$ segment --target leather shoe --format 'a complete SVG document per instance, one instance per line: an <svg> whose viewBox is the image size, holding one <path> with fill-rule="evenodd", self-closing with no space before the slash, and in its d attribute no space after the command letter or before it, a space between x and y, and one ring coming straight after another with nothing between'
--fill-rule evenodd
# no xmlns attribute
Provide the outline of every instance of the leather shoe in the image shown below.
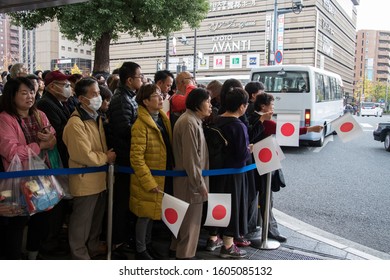
<svg viewBox="0 0 390 280"><path fill-rule="evenodd" d="M270 233L268 233L268 238L276 240L282 243L286 242L287 240L287 238L285 236L281 235L274 235Z"/></svg>
<svg viewBox="0 0 390 280"><path fill-rule="evenodd" d="M151 260L155 259L149 254L150 253L146 250L142 252L136 252L135 257L136 260Z"/></svg>

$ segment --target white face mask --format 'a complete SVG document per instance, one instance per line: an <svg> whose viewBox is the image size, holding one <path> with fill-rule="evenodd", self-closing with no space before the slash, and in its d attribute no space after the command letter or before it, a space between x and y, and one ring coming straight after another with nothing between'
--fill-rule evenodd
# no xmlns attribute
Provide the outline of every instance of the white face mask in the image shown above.
<svg viewBox="0 0 390 280"><path fill-rule="evenodd" d="M89 104L88 106L91 110L96 111L101 107L102 103L102 97L100 95L98 96L90 99L86 98L89 100Z"/></svg>
<svg viewBox="0 0 390 280"><path fill-rule="evenodd" d="M71 88L70 86L68 87L64 87L63 90L62 94L67 100L71 95Z"/></svg>
<svg viewBox="0 0 390 280"><path fill-rule="evenodd" d="M71 89L70 84L66 86L60 86L57 84L55 84L58 89L59 87L60 91L61 92L57 92L61 95L67 99L71 96Z"/></svg>

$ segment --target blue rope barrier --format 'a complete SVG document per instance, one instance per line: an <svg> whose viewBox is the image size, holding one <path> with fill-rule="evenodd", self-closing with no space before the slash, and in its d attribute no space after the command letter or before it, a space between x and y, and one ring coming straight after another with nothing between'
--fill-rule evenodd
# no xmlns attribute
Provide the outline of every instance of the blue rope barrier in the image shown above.
<svg viewBox="0 0 390 280"><path fill-rule="evenodd" d="M108 172L108 165L98 167L76 168L50 169L28 170L8 172L0 172L0 179L6 179L22 177L39 176L48 176L84 174L89 173L104 172ZM256 164L252 164L241 168L229 168L223 169L205 170L201 171L203 176L215 176L233 174L237 174L244 173L251 170L256 169ZM157 176L183 177L187 176L186 172L182 170L151 170L152 175ZM134 174L134 170L130 167L119 166L115 166L115 172L131 174Z"/></svg>

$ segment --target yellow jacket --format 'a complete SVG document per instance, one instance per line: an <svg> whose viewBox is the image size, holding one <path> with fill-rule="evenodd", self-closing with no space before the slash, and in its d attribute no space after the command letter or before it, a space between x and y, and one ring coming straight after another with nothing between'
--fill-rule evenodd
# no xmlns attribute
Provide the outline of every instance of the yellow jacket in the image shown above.
<svg viewBox="0 0 390 280"><path fill-rule="evenodd" d="M69 152L69 168L88 167L96 167L104 165L107 163L107 148L105 135L102 122L99 116L96 122L84 110L79 107L78 106L68 121L64 129L63 136L63 140ZM106 172L99 172L97 173L80 174L74 175L69 175L69 183L70 191L73 196L85 196L99 193L106 190Z"/></svg>
<svg viewBox="0 0 390 280"><path fill-rule="evenodd" d="M130 210L139 217L146 217L156 220L161 219L161 210L162 194L149 191L158 186L163 192L165 180L165 176L152 176L150 170L166 170L167 151L162 134L146 108L140 106L138 109L138 117L133 126L132 125L131 140L130 161L135 173L131 175L130 194ZM160 115L168 132L170 143L172 140L172 132L169 120L164 112L160 109Z"/></svg>

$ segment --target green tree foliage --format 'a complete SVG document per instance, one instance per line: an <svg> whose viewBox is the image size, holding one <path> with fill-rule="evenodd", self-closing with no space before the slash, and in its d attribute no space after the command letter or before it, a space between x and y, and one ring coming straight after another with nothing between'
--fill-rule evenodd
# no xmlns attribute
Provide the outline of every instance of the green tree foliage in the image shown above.
<svg viewBox="0 0 390 280"><path fill-rule="evenodd" d="M188 24L192 28L196 28L206 15L209 7L208 0L91 0L86 2L82 3L50 8L41 9L29 11L23 11L10 14L15 24L22 26L28 29L32 29L43 23L57 19L59 24L60 30L67 39L74 40L78 39L85 43L90 43L95 46L95 55L94 72L109 72L109 48L110 42L118 39L121 33L127 33L138 38L142 38L146 33L150 33L158 37L163 36L182 29L184 24Z"/></svg>
<svg viewBox="0 0 390 280"><path fill-rule="evenodd" d="M380 100L385 98L386 90L386 82L379 81L371 81L365 78L364 83L362 80L357 83L355 88L356 88L354 97L355 97L357 101L371 101L376 102ZM364 98L361 97L364 92Z"/></svg>

